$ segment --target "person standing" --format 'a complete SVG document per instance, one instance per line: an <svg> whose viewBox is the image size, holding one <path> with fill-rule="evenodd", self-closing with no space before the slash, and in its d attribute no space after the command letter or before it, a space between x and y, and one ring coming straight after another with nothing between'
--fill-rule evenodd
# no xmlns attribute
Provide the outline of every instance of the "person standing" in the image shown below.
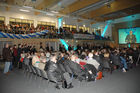
<svg viewBox="0 0 140 93"><path fill-rule="evenodd" d="M18 64L18 52L17 47L18 46L14 45L13 52L13 58L14 56L13 64L14 68L16 68Z"/></svg>
<svg viewBox="0 0 140 93"><path fill-rule="evenodd" d="M20 61L22 50L23 49L21 44L18 45L17 54L17 56L18 66L19 64L18 68L21 69L22 67L22 66L20 62Z"/></svg>
<svg viewBox="0 0 140 93"><path fill-rule="evenodd" d="M4 61L5 61L4 74L7 74L9 71L10 66L10 62L12 62L12 53L10 49L9 48L9 44L7 43L3 49L2 53Z"/></svg>

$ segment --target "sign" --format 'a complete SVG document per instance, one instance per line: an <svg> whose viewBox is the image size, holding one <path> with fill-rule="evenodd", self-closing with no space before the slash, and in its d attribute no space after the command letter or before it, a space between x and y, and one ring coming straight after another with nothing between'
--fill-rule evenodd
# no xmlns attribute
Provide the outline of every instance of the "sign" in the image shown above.
<svg viewBox="0 0 140 93"><path fill-rule="evenodd" d="M95 36L94 35L82 34L74 34L74 39L81 39L94 40L95 38Z"/></svg>

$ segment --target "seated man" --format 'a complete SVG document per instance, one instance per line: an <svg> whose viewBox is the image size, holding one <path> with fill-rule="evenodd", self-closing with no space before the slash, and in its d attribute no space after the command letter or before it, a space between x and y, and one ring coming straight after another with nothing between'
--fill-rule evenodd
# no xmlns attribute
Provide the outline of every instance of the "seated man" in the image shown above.
<svg viewBox="0 0 140 93"><path fill-rule="evenodd" d="M73 74L79 77L77 78L81 81L86 78L84 77L85 73L86 72L84 72L79 64L79 63L76 62L76 57L77 56L73 55L71 56L69 61L67 61L69 67L72 72L73 73L69 72L69 73Z"/></svg>
<svg viewBox="0 0 140 93"><path fill-rule="evenodd" d="M89 58L87 59L87 63L93 65L96 69L97 71L100 64L98 63L100 62L97 62L94 58L93 60L93 55L94 54L90 53L88 55Z"/></svg>
<svg viewBox="0 0 140 93"><path fill-rule="evenodd" d="M126 59L125 59L123 54L120 54L120 58L121 62L123 65L123 70L122 68L123 72L127 72L125 71L129 68L127 68L127 64Z"/></svg>
<svg viewBox="0 0 140 93"><path fill-rule="evenodd" d="M68 88L72 88L73 87L72 84L72 80L70 78L69 74L67 74L65 73L67 72L63 73L62 72L58 66L57 64L57 60L55 59L57 59L55 54L51 56L50 61L46 64L45 69L46 73L47 71L48 78L49 80L55 82L56 84L55 88L56 87L58 89L60 89L59 84L57 83L61 82L65 80L68 86L66 87Z"/></svg>

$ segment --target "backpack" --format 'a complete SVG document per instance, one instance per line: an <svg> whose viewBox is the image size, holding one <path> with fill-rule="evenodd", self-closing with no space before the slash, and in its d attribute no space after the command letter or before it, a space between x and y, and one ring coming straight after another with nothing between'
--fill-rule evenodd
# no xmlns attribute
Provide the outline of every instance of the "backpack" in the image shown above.
<svg viewBox="0 0 140 93"><path fill-rule="evenodd" d="M97 79L98 80L102 79L103 75L102 77L102 72L100 70L97 74L96 80Z"/></svg>

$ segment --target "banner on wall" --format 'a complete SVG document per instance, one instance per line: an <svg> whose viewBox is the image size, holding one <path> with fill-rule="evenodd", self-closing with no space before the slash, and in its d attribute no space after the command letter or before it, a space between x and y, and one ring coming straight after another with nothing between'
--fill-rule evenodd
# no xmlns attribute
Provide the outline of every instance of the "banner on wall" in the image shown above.
<svg viewBox="0 0 140 93"><path fill-rule="evenodd" d="M16 39L14 38L21 39L31 38L35 37L46 34L47 32L48 34L48 30L43 30L43 31L30 34L13 34L0 32L0 38L7 38Z"/></svg>
<svg viewBox="0 0 140 93"><path fill-rule="evenodd" d="M84 39L91 40L95 39L95 36L93 35L81 34L74 34L74 39Z"/></svg>

